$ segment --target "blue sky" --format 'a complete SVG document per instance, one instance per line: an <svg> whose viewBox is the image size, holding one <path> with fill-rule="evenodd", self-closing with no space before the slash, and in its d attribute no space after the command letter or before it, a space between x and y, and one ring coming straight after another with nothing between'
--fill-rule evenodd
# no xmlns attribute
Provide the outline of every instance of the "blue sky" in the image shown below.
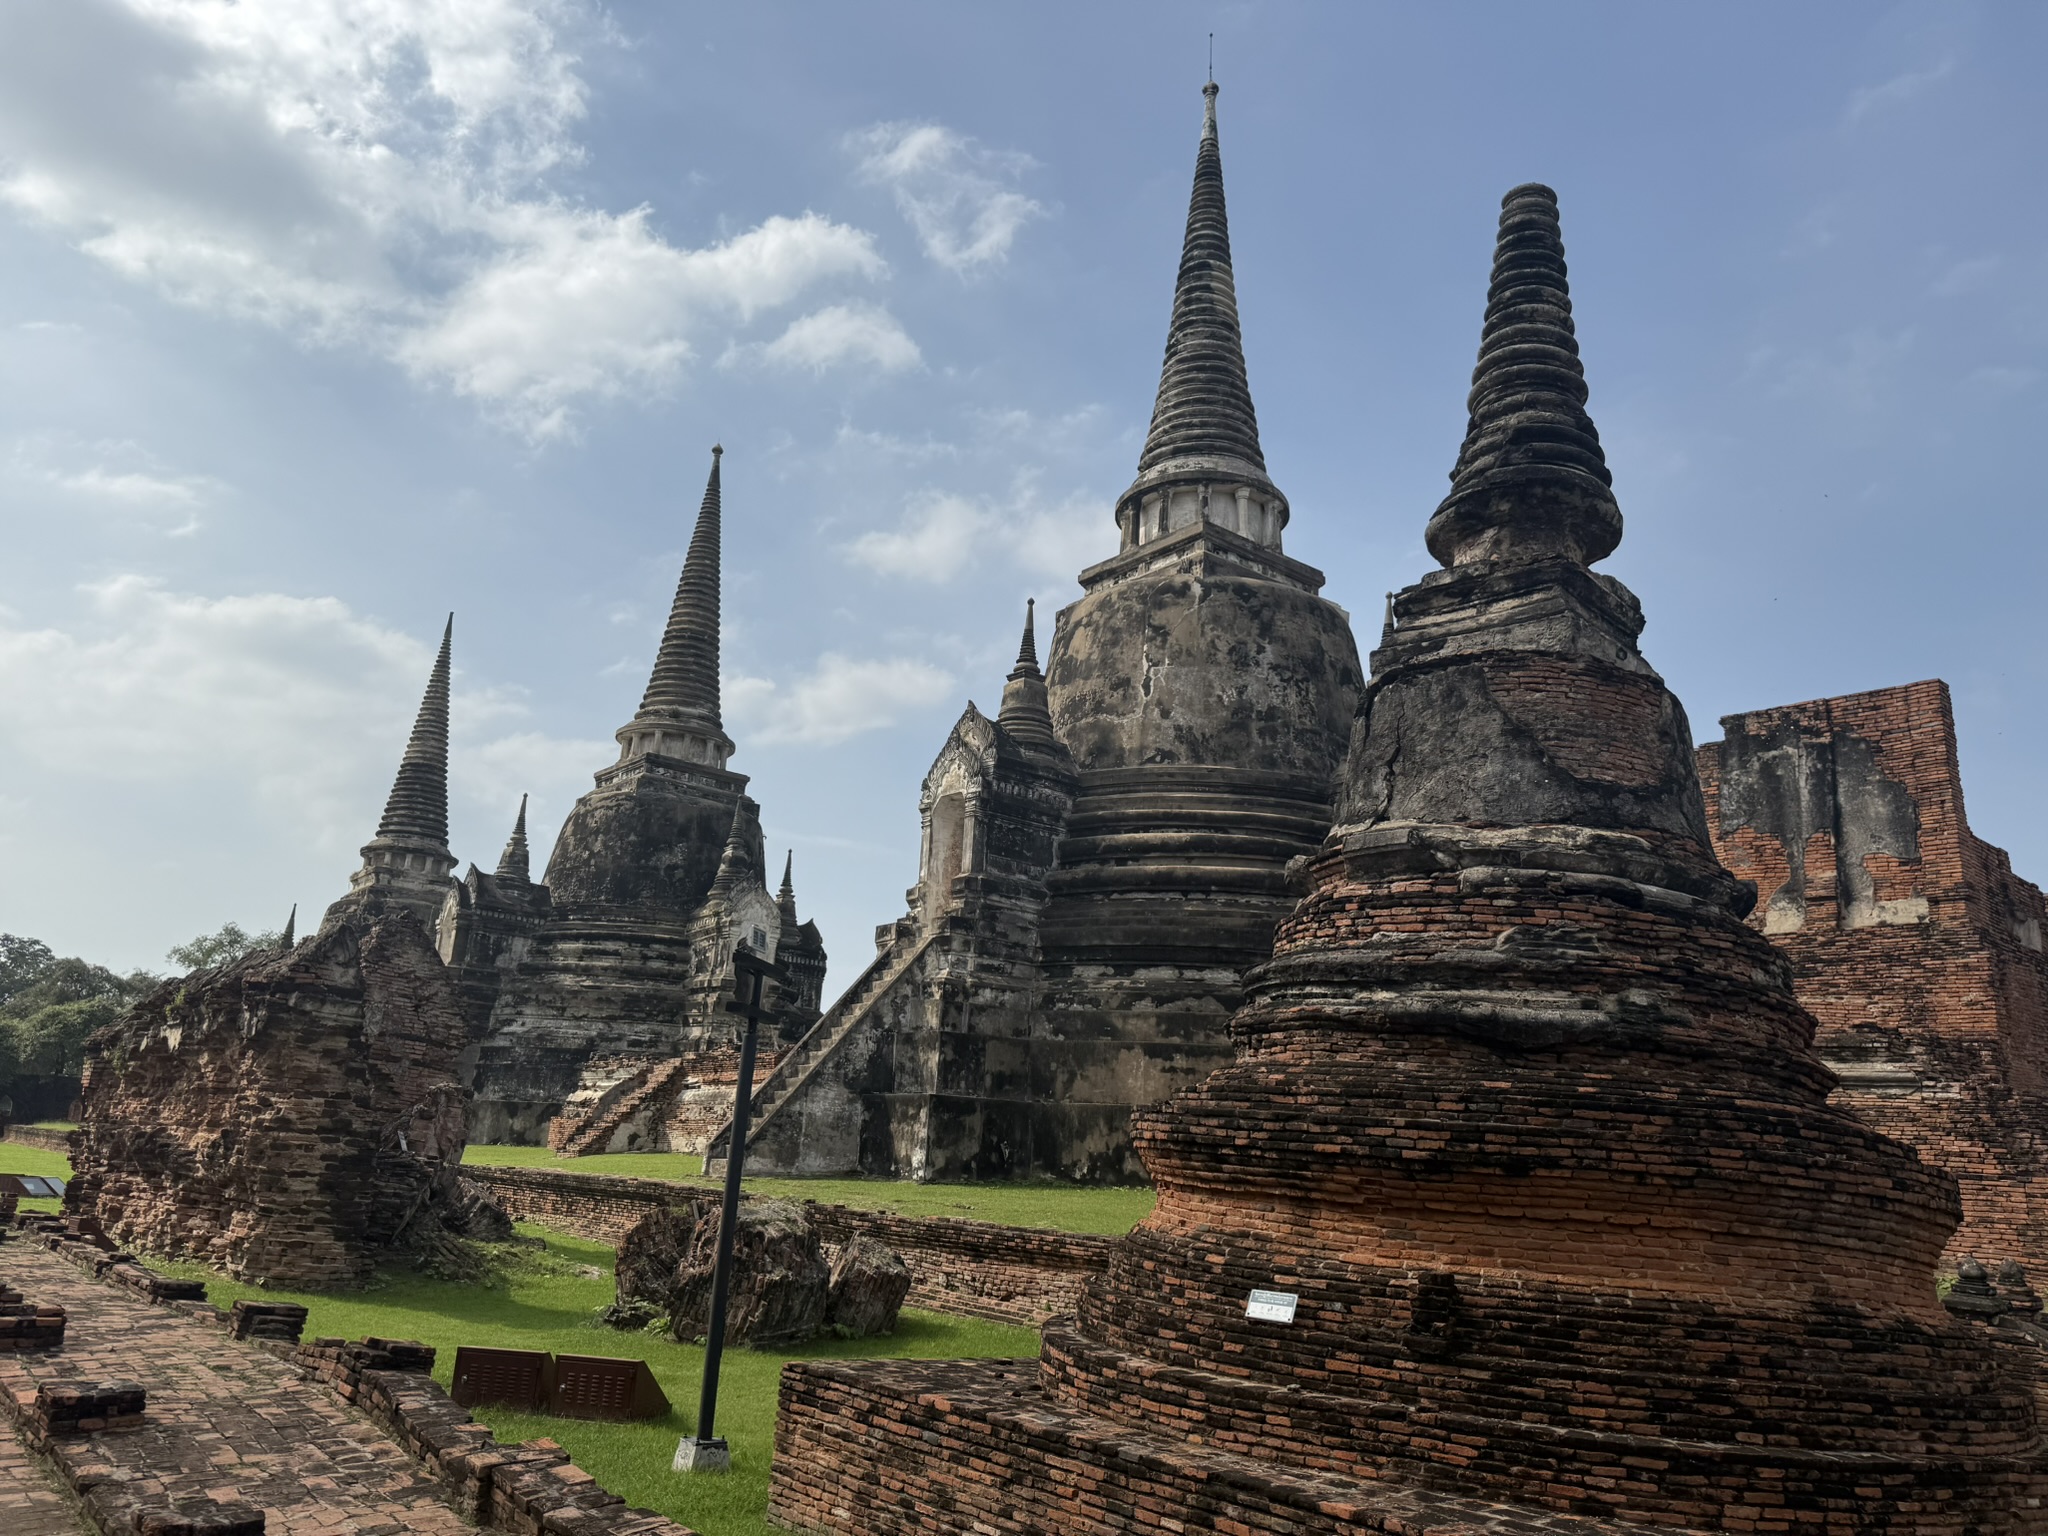
<svg viewBox="0 0 2048 1536"><path fill-rule="evenodd" d="M1558 188L1592 400L1629 530L1607 566L1645 600L1646 646L1709 739L1721 713L1940 675L1954 687L1972 824L2041 878L2044 508L2037 459L2048 392L2048 10L2035 5L700 5L517 0L13 0L0 27L0 927L117 964L160 966L167 945L230 919L264 927L339 895L375 822L446 611L456 611L453 847L488 867L526 790L540 851L639 698L715 439L725 444L727 717L774 848L795 847L800 903L849 977L914 875L917 784L966 698L994 706L1026 596L1064 605L1078 568L1113 551L1112 500L1132 476L1156 378L1200 116L1206 33L1215 31L1224 160L1248 359L1270 469L1294 507L1288 551L1321 567L1370 644L1383 596L1428 569L1420 534L1458 448L1500 193L1531 178Z"/></svg>

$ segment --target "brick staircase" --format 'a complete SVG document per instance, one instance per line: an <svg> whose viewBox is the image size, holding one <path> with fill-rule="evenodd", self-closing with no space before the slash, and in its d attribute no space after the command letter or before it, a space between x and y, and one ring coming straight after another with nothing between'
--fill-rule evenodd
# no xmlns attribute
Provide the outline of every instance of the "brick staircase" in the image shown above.
<svg viewBox="0 0 2048 1536"><path fill-rule="evenodd" d="M884 950L806 1034L787 1051L760 1083L751 1100L748 1142L750 1148L778 1112L795 1099L814 1075L866 1019L870 1010L935 942L937 934L929 934ZM714 1174L723 1166L731 1142L730 1120L710 1139L705 1158L705 1172Z"/></svg>
<svg viewBox="0 0 2048 1536"><path fill-rule="evenodd" d="M557 1149L562 1156L583 1156L605 1152L613 1135L653 1097L667 1087L692 1064L691 1058L679 1057L655 1061L639 1077L637 1084L631 1079L620 1087L626 1088L608 1103L601 1102L580 1128L573 1131Z"/></svg>

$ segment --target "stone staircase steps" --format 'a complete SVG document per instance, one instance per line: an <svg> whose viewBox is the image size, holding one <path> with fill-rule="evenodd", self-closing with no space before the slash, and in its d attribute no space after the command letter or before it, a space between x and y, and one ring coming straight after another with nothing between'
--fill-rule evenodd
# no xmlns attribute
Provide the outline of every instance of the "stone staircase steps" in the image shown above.
<svg viewBox="0 0 2048 1536"><path fill-rule="evenodd" d="M641 1082L618 1100L610 1109L592 1120L565 1143L561 1155L578 1156L602 1153L617 1130L655 1094L672 1082L688 1063L679 1058L656 1062L644 1075Z"/></svg>
<svg viewBox="0 0 2048 1536"><path fill-rule="evenodd" d="M773 1117L799 1094L814 1073L858 1027L875 1001L884 996L935 940L936 935L928 935L911 944L884 951L779 1062L756 1089L751 1102L748 1141L750 1146ZM712 1137L706 1152L706 1170L725 1157L730 1147L731 1121Z"/></svg>

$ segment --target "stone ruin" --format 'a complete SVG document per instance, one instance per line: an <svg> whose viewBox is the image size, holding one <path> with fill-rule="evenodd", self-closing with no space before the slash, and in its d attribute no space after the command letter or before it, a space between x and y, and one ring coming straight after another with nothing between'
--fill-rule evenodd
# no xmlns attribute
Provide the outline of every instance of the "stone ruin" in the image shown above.
<svg viewBox="0 0 2048 1536"><path fill-rule="evenodd" d="M564 820L541 883L530 881L523 818L494 876L475 870L441 897L439 938L443 955L458 977L480 1040L472 1081L471 1132L478 1141L543 1143L570 1098L591 1087L584 1074L596 1059L636 1058L651 1072L657 1063L731 1045L741 1026L722 1006L733 989L732 951L742 942L781 964L791 980L769 997L777 1033L795 1036L817 1019L827 957L816 925L799 920L787 864L780 896L770 894L758 807L745 793L747 779L726 766L736 746L723 729L718 676L722 499L719 447L711 471L650 680L637 712L617 733L621 752Z"/></svg>
<svg viewBox="0 0 2048 1536"><path fill-rule="evenodd" d="M1128 1134L1131 1111L1197 1082L1231 1058L1226 1024L1241 999L1240 972L1265 957L1290 902L1283 871L1322 838L1362 679L1347 615L1320 594L1324 575L1281 549L1291 507L1267 472L1243 357L1213 93L1208 95L1156 404L1135 479L1114 507L1120 551L1079 574L1084 595L1060 612L1042 673L1031 618L993 720L969 703L923 781L919 872L905 916L877 931L879 955L761 1085L747 1156L761 1170L953 1179L1036 1177L1127 1183L1143 1177Z"/></svg>
<svg viewBox="0 0 2048 1536"><path fill-rule="evenodd" d="M1960 1215L1954 1180L1836 1105L1786 958L1745 921L1756 894L1715 859L1685 713L1638 650L1641 607L1619 581L1593 570L1623 531L1577 357L1554 194L1524 185L1505 197L1466 438L1426 543L1442 567L1395 597L1342 780L1336 825L1300 873L1301 897L1232 1023L1237 1059L1134 1126L1160 1199L1071 1317L1047 1325L1040 1362L802 1362L784 1372L770 1517L791 1527L889 1532L1205 1530L1260 1532L1814 1531L1986 1536L2040 1530L2048 1473L2031 1362L1940 1306L1929 1279Z"/></svg>
<svg viewBox="0 0 2048 1536"><path fill-rule="evenodd" d="M736 1344L797 1346L828 1330L848 1338L892 1333L912 1280L903 1258L868 1233L855 1233L829 1252L808 1209L790 1201L749 1198L742 1203L736 1230L726 1338ZM642 1327L658 1321L681 1341L701 1341L707 1328L722 1211L709 1196L656 1207L619 1240L615 1270L616 1300L604 1319L617 1327Z"/></svg>
<svg viewBox="0 0 2048 1536"><path fill-rule="evenodd" d="M455 1176L465 1147L464 1092L458 1072L470 1036L456 990L416 912L396 903L378 916L356 911L330 922L315 936L161 985L90 1042L66 1209L93 1213L107 1233L138 1250L206 1263L252 1283L320 1289L363 1284L397 1248L431 1241L462 1207Z"/></svg>
<svg viewBox="0 0 2048 1536"><path fill-rule="evenodd" d="M1959 1179L1964 1217L1943 1258L1951 1271L1971 1258L2048 1274L2048 956L2042 947L2048 912L2040 887L2015 875L2007 855L1972 834L1965 815L1953 713L1945 684L1929 681L1726 717L1723 741L1701 746L1698 757L1715 852L1733 873L1756 882L1761 897L1752 920L1793 964L1796 994L1819 1025L1815 1048L1839 1081L1832 1100Z"/></svg>

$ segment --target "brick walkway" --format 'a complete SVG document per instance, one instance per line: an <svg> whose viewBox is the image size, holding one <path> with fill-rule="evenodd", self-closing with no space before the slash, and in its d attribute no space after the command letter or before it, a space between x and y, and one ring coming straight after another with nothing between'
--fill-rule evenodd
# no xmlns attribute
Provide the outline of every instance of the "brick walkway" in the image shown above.
<svg viewBox="0 0 2048 1536"><path fill-rule="evenodd" d="M140 1431L95 1435L92 1458L133 1479L138 1492L251 1503L267 1512L267 1536L452 1536L474 1530L445 1504L414 1462L381 1432L265 1351L90 1279L47 1252L14 1240L0 1245L0 1273L35 1302L61 1304L69 1313L64 1347L54 1354L0 1355L0 1390L31 1393L42 1381L127 1379L140 1382L148 1392L147 1423ZM5 1457L12 1437L0 1449L0 1528L14 1536L8 1500L22 1481L9 1477ZM80 1528L73 1514L47 1531L75 1536Z"/></svg>
<svg viewBox="0 0 2048 1536"><path fill-rule="evenodd" d="M25 1447L10 1426L0 1421L0 1531L9 1536L82 1536L88 1529L72 1501L49 1470Z"/></svg>

